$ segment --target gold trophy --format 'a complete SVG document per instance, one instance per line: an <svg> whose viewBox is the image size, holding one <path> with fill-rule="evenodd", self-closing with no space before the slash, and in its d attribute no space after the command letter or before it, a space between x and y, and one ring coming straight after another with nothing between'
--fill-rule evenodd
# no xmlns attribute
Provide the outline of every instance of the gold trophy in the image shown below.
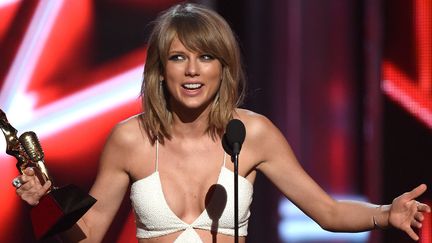
<svg viewBox="0 0 432 243"><path fill-rule="evenodd" d="M36 239L38 240L47 238L70 228L81 218L96 201L93 197L82 191L76 185L68 185L64 187L55 187L53 181L49 174L44 162L44 154L38 139L34 132L26 132L17 138L17 130L11 126L7 119L6 115L0 108L0 128L4 134L7 146L6 153L17 158L16 167L21 175L26 168L31 167L34 171L41 184L44 185L49 179L52 183L51 187L48 191L40 200L38 204L31 209L31 219Z"/></svg>

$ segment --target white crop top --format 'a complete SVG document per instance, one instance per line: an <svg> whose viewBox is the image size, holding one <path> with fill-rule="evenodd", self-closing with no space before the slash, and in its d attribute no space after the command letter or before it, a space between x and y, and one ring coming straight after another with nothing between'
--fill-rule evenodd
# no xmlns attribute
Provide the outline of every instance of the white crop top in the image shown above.
<svg viewBox="0 0 432 243"><path fill-rule="evenodd" d="M224 162L222 167L216 184L212 186L215 192L209 200L204 211L190 224L183 221L170 209L166 201L163 193L158 170L158 142L156 142L156 171L149 176L136 181L132 184L130 196L135 215L137 231L136 238L151 238L158 237L181 231L183 231L177 238L175 242L186 242L190 243L197 242L202 242L199 236L194 229L201 229L228 235L234 236L234 173L225 167L225 161L226 155L224 155ZM239 219L239 236L247 236L248 221L250 214L250 205L252 201L253 186L246 178L239 176L238 184L239 200L239 209L238 213Z"/></svg>

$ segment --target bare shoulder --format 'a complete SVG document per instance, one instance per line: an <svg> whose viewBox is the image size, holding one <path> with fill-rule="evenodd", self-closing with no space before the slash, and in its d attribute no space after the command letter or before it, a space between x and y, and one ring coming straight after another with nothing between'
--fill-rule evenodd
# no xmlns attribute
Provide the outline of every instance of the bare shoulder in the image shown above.
<svg viewBox="0 0 432 243"><path fill-rule="evenodd" d="M236 113L235 118L240 119L245 125L248 137L253 139L254 138L261 138L267 134L273 132L277 132L278 130L270 120L265 116L255 112L249 110L243 109L236 109Z"/></svg>
<svg viewBox="0 0 432 243"><path fill-rule="evenodd" d="M151 150L152 146L143 127L142 127L139 115L136 115L118 123L112 130L106 142L101 158L101 164L111 164L119 167L126 171L130 171L130 168L139 161L147 157Z"/></svg>
<svg viewBox="0 0 432 243"><path fill-rule="evenodd" d="M141 114L130 117L118 123L112 130L108 140L108 142L118 146L123 147L129 148L134 147L138 144L142 145L148 143L147 135L141 124L140 117Z"/></svg>
<svg viewBox="0 0 432 243"><path fill-rule="evenodd" d="M239 119L245 124L246 130L246 136L244 144L244 152L249 155L254 160L254 164L257 165L273 159L274 155L289 150L289 145L284 136L276 126L266 116L244 109L237 109L236 112L235 118Z"/></svg>

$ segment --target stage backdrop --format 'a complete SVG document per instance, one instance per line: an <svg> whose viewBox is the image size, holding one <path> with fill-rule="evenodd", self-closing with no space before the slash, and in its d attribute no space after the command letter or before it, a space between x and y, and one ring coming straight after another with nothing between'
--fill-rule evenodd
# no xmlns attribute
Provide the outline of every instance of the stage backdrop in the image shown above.
<svg viewBox="0 0 432 243"><path fill-rule="evenodd" d="M432 187L430 168L432 140L432 59L431 26L432 6L429 0L330 0L326 1L306 0L203 0L198 2L214 9L226 18L237 34L240 42L249 84L245 107L268 116L284 133L305 169L328 192L336 197L390 204L392 198L422 182ZM146 51L146 40L151 29L150 23L159 12L180 1L168 0L0 0L0 106L18 132L33 131L37 133L45 153L46 163L57 185L75 184L87 191L95 179L99 155L105 140L114 124L141 111L139 94ZM344 234L324 232L280 194L265 177L259 174L256 182L247 242L412 242L400 232ZM15 159L5 154L5 140L0 138L0 242L35 242L29 217L30 208L18 199L10 182L17 174ZM133 216L127 196L104 242L136 242ZM422 234L421 243L431 243L431 225L430 220ZM431 199L431 189L422 199Z"/></svg>

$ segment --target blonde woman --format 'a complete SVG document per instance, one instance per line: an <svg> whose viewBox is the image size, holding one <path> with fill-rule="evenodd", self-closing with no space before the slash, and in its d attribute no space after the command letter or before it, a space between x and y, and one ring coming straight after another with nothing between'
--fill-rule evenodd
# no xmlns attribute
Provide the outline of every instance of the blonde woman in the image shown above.
<svg viewBox="0 0 432 243"><path fill-rule="evenodd" d="M180 4L172 7L159 16L149 40L147 57L142 88L144 112L118 124L113 130L105 146L96 180L90 192L98 201L73 228L62 236L69 241L92 242L101 242L117 211L126 192L131 188L130 196L135 214L138 243L167 242L234 242L233 166L221 145L221 137L228 122L234 118L243 121L247 134L242 147L239 171L239 242L246 242L248 222L254 182L257 171L261 171L282 193L323 228L330 231L357 232L392 226L404 231L415 241L419 238L413 229L422 227L423 213L431 211L429 207L414 200L426 190L426 186L422 185L398 197L389 205L376 205L352 201L337 201L332 198L303 170L281 132L265 117L250 111L238 108L243 98L245 83L238 46L234 35L225 20L212 10L193 4ZM25 174L18 177L23 184L17 190L17 194L29 204L36 205L51 183L41 186L31 170L26 170Z"/></svg>

